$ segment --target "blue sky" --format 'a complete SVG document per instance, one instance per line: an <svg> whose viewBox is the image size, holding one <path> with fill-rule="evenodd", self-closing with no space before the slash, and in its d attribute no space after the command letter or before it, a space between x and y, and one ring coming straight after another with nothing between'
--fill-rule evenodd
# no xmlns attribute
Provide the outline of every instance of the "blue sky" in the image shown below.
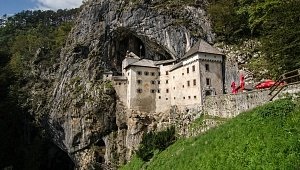
<svg viewBox="0 0 300 170"><path fill-rule="evenodd" d="M0 16L2 16L5 14L13 14L19 12L23 11L21 10L40 9L49 9L56 10L60 8L64 9L67 8L72 8L79 7L82 1L83 0L0 0Z"/></svg>

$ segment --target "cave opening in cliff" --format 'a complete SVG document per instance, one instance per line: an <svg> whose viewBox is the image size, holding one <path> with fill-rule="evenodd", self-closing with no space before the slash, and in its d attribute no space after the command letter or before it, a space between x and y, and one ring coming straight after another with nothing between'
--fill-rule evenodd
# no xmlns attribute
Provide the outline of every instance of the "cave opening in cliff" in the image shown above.
<svg viewBox="0 0 300 170"><path fill-rule="evenodd" d="M113 68L116 68L117 72L121 73L121 68L122 62L126 55L127 51L132 52L138 56L143 59L146 58L146 59L159 60L172 59L172 57L167 51L157 44L153 42L142 36L140 36L136 33L127 29L123 28L119 28L111 34L111 39L109 44L108 53L109 58L113 59L112 64Z"/></svg>

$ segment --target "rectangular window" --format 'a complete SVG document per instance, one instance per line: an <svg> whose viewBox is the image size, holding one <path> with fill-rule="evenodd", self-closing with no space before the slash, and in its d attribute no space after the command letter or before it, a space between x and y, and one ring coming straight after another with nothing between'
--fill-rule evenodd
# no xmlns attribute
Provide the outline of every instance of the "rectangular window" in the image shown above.
<svg viewBox="0 0 300 170"><path fill-rule="evenodd" d="M190 81L187 81L187 85L189 88L190 84Z"/></svg>
<svg viewBox="0 0 300 170"><path fill-rule="evenodd" d="M166 89L166 93L169 93L169 89Z"/></svg>
<svg viewBox="0 0 300 170"><path fill-rule="evenodd" d="M157 93L160 93L160 89L159 90L158 88Z"/></svg>
<svg viewBox="0 0 300 170"><path fill-rule="evenodd" d="M193 84L195 87L196 83L196 79L193 80Z"/></svg>
<svg viewBox="0 0 300 170"><path fill-rule="evenodd" d="M153 84L154 86L155 82L154 79L153 81L152 79L151 84Z"/></svg>
<svg viewBox="0 0 300 170"><path fill-rule="evenodd" d="M166 71L166 75L170 74L168 73L170 72Z"/></svg>
<svg viewBox="0 0 300 170"><path fill-rule="evenodd" d="M185 99L185 97L182 98Z"/></svg>
<svg viewBox="0 0 300 170"><path fill-rule="evenodd" d="M196 95L195 97L194 95L194 99L197 99Z"/></svg>
<svg viewBox="0 0 300 170"><path fill-rule="evenodd" d="M152 90L149 92L154 93L156 92L155 89L150 89Z"/></svg>
<svg viewBox="0 0 300 170"><path fill-rule="evenodd" d="M168 100L168 98L165 99Z"/></svg>
<svg viewBox="0 0 300 170"><path fill-rule="evenodd" d="M184 75L184 73L181 74Z"/></svg>
<svg viewBox="0 0 300 170"><path fill-rule="evenodd" d="M205 70L208 71L209 71L209 64L205 64Z"/></svg>
<svg viewBox="0 0 300 170"><path fill-rule="evenodd" d="M151 76L155 76L155 73L153 72L151 72Z"/></svg>
<svg viewBox="0 0 300 170"><path fill-rule="evenodd" d="M191 96L188 96L188 99L191 99Z"/></svg>
<svg viewBox="0 0 300 170"><path fill-rule="evenodd" d="M144 75L148 76L150 74L148 73L150 72L146 71L145 70Z"/></svg>
<svg viewBox="0 0 300 170"><path fill-rule="evenodd" d="M159 99L161 99L161 96L159 96Z"/></svg>
<svg viewBox="0 0 300 170"><path fill-rule="evenodd" d="M138 85L139 84L142 84L142 80L137 80Z"/></svg>
<svg viewBox="0 0 300 170"><path fill-rule="evenodd" d="M140 71L137 72L138 75L142 75L142 72ZM129 73L128 74L129 76Z"/></svg>
<svg viewBox="0 0 300 170"><path fill-rule="evenodd" d="M208 87L211 83L209 78L206 78L206 84Z"/></svg>
<svg viewBox="0 0 300 170"><path fill-rule="evenodd" d="M168 80L166 80L166 84L168 84Z"/></svg>
<svg viewBox="0 0 300 170"><path fill-rule="evenodd" d="M142 93L142 89L137 89L137 93Z"/></svg>
<svg viewBox="0 0 300 170"><path fill-rule="evenodd" d="M195 69L195 65L192 66L192 70L194 73Z"/></svg>
<svg viewBox="0 0 300 170"><path fill-rule="evenodd" d="M162 75L160 74L162 73L158 72L158 76Z"/></svg>
<svg viewBox="0 0 300 170"><path fill-rule="evenodd" d="M187 68L187 75L189 72L189 68Z"/></svg>
<svg viewBox="0 0 300 170"><path fill-rule="evenodd" d="M160 84L160 81L158 79L157 84Z"/></svg>

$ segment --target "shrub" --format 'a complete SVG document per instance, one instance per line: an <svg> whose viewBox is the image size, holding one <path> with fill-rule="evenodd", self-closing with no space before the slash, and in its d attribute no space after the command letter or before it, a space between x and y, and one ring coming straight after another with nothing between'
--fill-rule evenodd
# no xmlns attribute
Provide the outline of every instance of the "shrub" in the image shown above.
<svg viewBox="0 0 300 170"><path fill-rule="evenodd" d="M291 101L293 100L287 99L280 99L282 100L278 100L264 106L265 107L260 107L257 113L259 113L261 117L265 118L268 117L281 116L285 116L289 113L293 111L295 108L295 104Z"/></svg>
<svg viewBox="0 0 300 170"><path fill-rule="evenodd" d="M138 157L142 159L144 161L149 161L153 156L155 151L157 150L162 151L166 149L169 146L174 143L176 139L175 134L175 127L171 127L164 131L158 132L153 132L145 133L143 136L142 141L139 148L136 153Z"/></svg>

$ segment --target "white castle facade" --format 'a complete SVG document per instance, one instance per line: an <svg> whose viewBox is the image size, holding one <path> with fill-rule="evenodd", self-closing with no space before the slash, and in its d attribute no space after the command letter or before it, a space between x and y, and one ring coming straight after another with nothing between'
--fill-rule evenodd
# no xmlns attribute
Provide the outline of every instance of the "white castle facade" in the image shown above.
<svg viewBox="0 0 300 170"><path fill-rule="evenodd" d="M171 60L155 61L146 59L142 59L132 53L128 54L122 63L122 76L112 76L111 72L105 74L104 78L112 79L118 98L128 109L146 112L167 113L170 111L171 106L176 106L179 108L184 108L199 106L201 107L206 96L211 95L224 94L224 61L225 56L219 51L201 39L179 60Z"/></svg>

